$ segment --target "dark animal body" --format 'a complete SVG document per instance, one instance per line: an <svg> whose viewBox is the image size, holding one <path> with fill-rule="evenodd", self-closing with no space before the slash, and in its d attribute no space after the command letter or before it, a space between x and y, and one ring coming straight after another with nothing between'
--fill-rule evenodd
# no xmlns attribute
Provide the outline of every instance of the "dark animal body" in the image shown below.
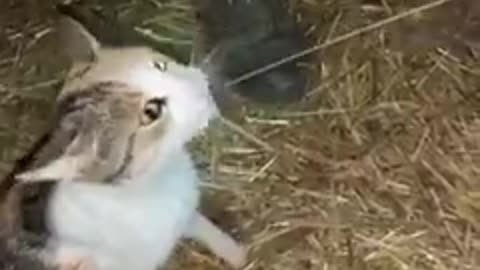
<svg viewBox="0 0 480 270"><path fill-rule="evenodd" d="M220 107L234 93L253 101L265 104L283 104L297 101L305 95L307 88L307 71L300 66L302 61L307 61L306 57L285 63L267 71L238 82L230 83L241 76L264 67L292 55L300 52L306 48L306 39L294 18L294 15L290 13L287 1L271 0L259 0L255 1L243 0L232 1L226 0L191 0L198 24L195 52L199 61L211 56L207 74L211 77L213 93L217 98Z"/></svg>

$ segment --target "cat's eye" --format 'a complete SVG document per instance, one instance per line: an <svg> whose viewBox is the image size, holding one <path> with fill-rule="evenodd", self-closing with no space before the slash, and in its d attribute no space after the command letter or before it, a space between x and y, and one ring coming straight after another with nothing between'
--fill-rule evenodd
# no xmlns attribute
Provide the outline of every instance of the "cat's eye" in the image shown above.
<svg viewBox="0 0 480 270"><path fill-rule="evenodd" d="M141 117L141 124L144 126L148 125L160 119L164 113L164 112L166 105L166 100L163 98L155 98L147 101L144 106Z"/></svg>
<svg viewBox="0 0 480 270"><path fill-rule="evenodd" d="M155 61L154 60L153 65L157 70L164 72L166 71L168 67L168 63L165 61Z"/></svg>

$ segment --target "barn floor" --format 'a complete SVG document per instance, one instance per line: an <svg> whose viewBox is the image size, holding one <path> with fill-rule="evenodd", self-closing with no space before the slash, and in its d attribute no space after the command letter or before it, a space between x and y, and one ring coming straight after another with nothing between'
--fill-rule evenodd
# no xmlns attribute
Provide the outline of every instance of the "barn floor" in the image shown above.
<svg viewBox="0 0 480 270"><path fill-rule="evenodd" d="M249 247L250 254L248 270L270 269L274 270L295 269L414 270L459 270L480 269L480 76L479 53L480 45L480 2L473 0L441 1L341 0L292 0L310 40L321 48L312 54L316 60L309 64L312 71L312 90L304 102L275 110L252 106L233 117L241 128L218 124L213 127L210 136L196 144L196 156L203 162L209 162L213 177L205 180L204 212ZM4 173L46 127L52 101L65 65L48 33L53 22L52 1L28 0L3 0L0 16L0 172ZM229 268L197 244L184 242L171 260L168 269L223 269ZM155 21L139 15L151 1L119 1L115 7L121 9L136 22ZM161 1L168 3L157 6L159 14L174 13L188 9L187 1ZM105 7L112 1L102 1Z"/></svg>

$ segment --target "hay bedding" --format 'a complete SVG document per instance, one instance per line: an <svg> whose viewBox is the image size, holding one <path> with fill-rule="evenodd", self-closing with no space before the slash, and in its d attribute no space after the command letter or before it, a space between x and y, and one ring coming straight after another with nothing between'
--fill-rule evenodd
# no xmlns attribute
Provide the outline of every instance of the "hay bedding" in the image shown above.
<svg viewBox="0 0 480 270"><path fill-rule="evenodd" d="M210 137L195 144L199 154L213 172L214 180L207 179L205 185L205 210L225 228L233 231L251 247L251 263L246 269L478 269L480 265L480 184L479 180L480 128L479 70L477 62L480 9L475 0L458 1L370 28L372 24L426 4L427 1L299 1L292 1L310 39L317 44L328 43L345 34L358 33L314 53L317 61L308 64L312 74L312 90L305 102L274 111L248 108L235 116L242 129L217 128ZM51 101L63 67L50 40L42 37L53 19L48 1L5 1L0 12L0 63L1 119L0 123L1 169L6 172L14 159L21 155L44 128L49 115L48 105ZM168 267L194 269L225 268L220 262L200 249L186 248L182 245ZM187 1L164 1L156 7L178 25L189 20L174 15L188 8ZM123 1L115 7L140 24L145 18L138 19L148 1Z"/></svg>

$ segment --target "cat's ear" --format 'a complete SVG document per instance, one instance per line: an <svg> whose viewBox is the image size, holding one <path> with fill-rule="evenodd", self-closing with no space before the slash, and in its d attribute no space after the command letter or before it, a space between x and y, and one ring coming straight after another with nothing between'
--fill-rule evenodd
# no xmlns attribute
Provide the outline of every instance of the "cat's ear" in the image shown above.
<svg viewBox="0 0 480 270"><path fill-rule="evenodd" d="M61 51L69 57L71 61L76 62L90 62L95 60L98 51L101 45L97 40L82 24L75 20L71 18L66 16L62 16L58 22L58 32L60 44Z"/></svg>

